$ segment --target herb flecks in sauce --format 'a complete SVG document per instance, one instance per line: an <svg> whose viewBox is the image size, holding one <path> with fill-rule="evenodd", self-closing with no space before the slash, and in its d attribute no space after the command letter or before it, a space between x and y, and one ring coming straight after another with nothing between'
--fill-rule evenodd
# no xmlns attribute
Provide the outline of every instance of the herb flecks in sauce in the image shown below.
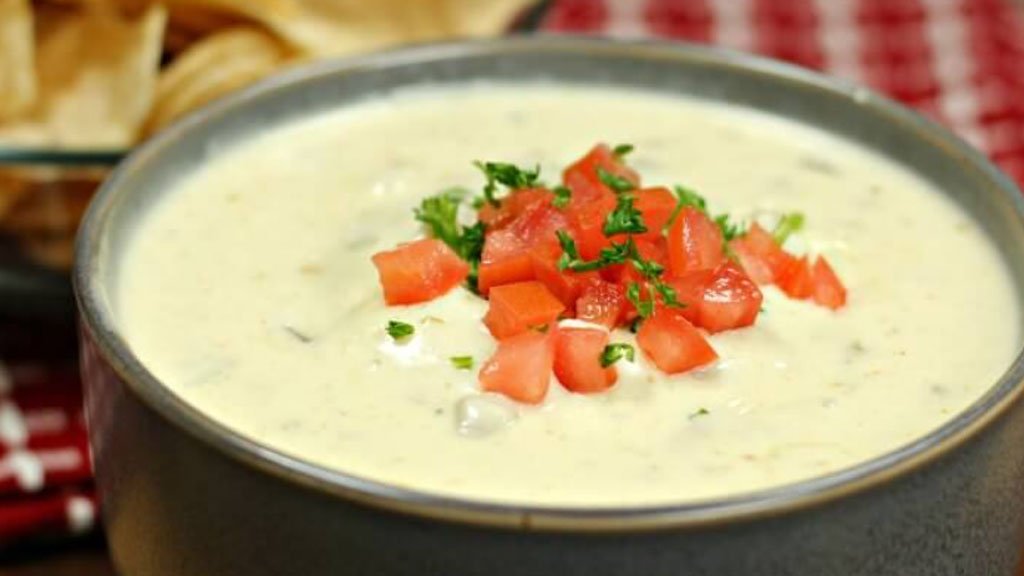
<svg viewBox="0 0 1024 576"><path fill-rule="evenodd" d="M599 362L602 367L607 367L612 365L624 358L630 362L635 362L635 351L633 346L627 343L611 343L606 346L599 357Z"/></svg>
<svg viewBox="0 0 1024 576"><path fill-rule="evenodd" d="M415 327L411 324L402 321L390 320L385 329L388 335L394 340L398 342L404 341L413 335L415 331Z"/></svg>

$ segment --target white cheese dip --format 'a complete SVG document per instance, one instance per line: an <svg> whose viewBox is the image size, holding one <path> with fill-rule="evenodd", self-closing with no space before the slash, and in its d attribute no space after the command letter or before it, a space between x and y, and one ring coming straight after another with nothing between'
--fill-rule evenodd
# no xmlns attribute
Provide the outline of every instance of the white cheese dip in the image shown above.
<svg viewBox="0 0 1024 576"><path fill-rule="evenodd" d="M148 213L124 258L116 294L119 323L133 351L173 392L211 418L273 449L356 476L438 494L501 502L612 507L701 500L755 490L833 472L896 448L937 427L974 401L1004 373L1021 343L1021 316L1008 270L979 225L923 180L879 156L808 127L742 109L634 91L540 84L512 86L482 84L451 88L419 88L289 124L216 154ZM797 210L806 214L806 228L787 247L826 255L849 289L848 305L838 312L788 298L769 286L756 326L709 337L721 358L711 369L669 378L643 358L618 364L621 379L610 393L588 396L568 394L555 382L541 407L526 407L478 392L477 369L496 347L481 321L487 302L460 288L429 304L386 308L370 255L423 235L411 212L422 198L454 185L479 188L483 176L470 164L473 159L539 163L548 182L598 141L637 145L629 159L649 184L686 184L707 196L714 212L728 211L740 218ZM416 325L411 342L396 345L384 330L392 318ZM471 355L477 363L472 371L456 369L448 358ZM632 342L632 335L619 329L612 340Z"/></svg>

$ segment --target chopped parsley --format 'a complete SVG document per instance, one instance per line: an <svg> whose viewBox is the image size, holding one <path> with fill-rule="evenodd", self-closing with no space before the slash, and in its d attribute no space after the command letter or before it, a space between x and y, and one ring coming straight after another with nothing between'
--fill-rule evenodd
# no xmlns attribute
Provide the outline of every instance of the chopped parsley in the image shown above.
<svg viewBox="0 0 1024 576"><path fill-rule="evenodd" d="M604 224L603 231L604 235L610 237L619 234L642 234L648 230L643 221L642 215L634 206L634 195L627 193L618 194L616 208L609 213Z"/></svg>
<svg viewBox="0 0 1024 576"><path fill-rule="evenodd" d="M636 187L631 181L621 176L615 175L601 168L597 168L597 174L601 182L610 188L613 192L618 193L627 192L635 189Z"/></svg>
<svg viewBox="0 0 1024 576"><path fill-rule="evenodd" d="M634 150L634 145L630 144L619 144L614 147L612 151L613 155L620 160L630 153Z"/></svg>
<svg viewBox="0 0 1024 576"><path fill-rule="evenodd" d="M414 209L414 213L417 220L426 224L432 236L441 240L457 251L460 240L460 230L457 220L459 206L468 193L464 188L451 188L436 195L424 199L418 208Z"/></svg>
<svg viewBox="0 0 1024 576"><path fill-rule="evenodd" d="M702 212L707 213L707 203L705 198L693 190L681 185L676 185L674 188L679 201L679 208L690 206L696 208Z"/></svg>
<svg viewBox="0 0 1024 576"><path fill-rule="evenodd" d="M571 190L564 186L557 186L552 190L554 197L551 203L557 208L563 208L571 201Z"/></svg>
<svg viewBox="0 0 1024 576"><path fill-rule="evenodd" d="M396 342L407 338L413 335L416 330L412 324L394 320L390 320L387 325L386 331Z"/></svg>
<svg viewBox="0 0 1024 576"><path fill-rule="evenodd" d="M499 184L511 189L529 188L542 185L539 179L540 171L539 164L532 170L524 169L510 163L498 162L487 162L475 161L474 165L484 173L486 181L483 191L485 200L493 206L500 206L500 201L496 195Z"/></svg>
<svg viewBox="0 0 1024 576"><path fill-rule="evenodd" d="M703 407L688 415L688 419L692 420L698 417L709 415L710 411Z"/></svg>
<svg viewBox="0 0 1024 576"><path fill-rule="evenodd" d="M576 272L587 272L601 269L607 266L622 264L636 251L632 238L621 244L614 243L610 246L602 249L597 259L588 261L581 258L575 243L571 236L563 230L558 230L556 234L564 252L557 263L560 270L570 270Z"/></svg>
<svg viewBox="0 0 1024 576"><path fill-rule="evenodd" d="M646 288L647 296L644 295L640 284L636 282L631 282L627 288L626 292L626 296L636 309L640 318L647 318L654 314L655 306L655 288L649 284Z"/></svg>
<svg viewBox="0 0 1024 576"><path fill-rule="evenodd" d="M793 212L783 215L773 230L773 235L777 243L781 245L793 234L799 231L803 228L805 219L803 214L799 212Z"/></svg>
<svg viewBox="0 0 1024 576"><path fill-rule="evenodd" d="M456 369L463 370L471 370L474 364L474 360L472 356L454 356L449 358L451 363Z"/></svg>
<svg viewBox="0 0 1024 576"><path fill-rule="evenodd" d="M471 269L467 282L475 293L478 268L483 249L485 226L481 221L471 226L460 225L457 219L459 206L469 193L465 189L453 188L423 200L418 208L414 209L415 218L426 225L431 236L441 240L450 247L464 260L470 264Z"/></svg>
<svg viewBox="0 0 1024 576"><path fill-rule="evenodd" d="M633 346L627 343L611 343L604 348L599 358L601 367L607 367L624 358L632 363L635 359L635 351Z"/></svg>
<svg viewBox="0 0 1024 576"><path fill-rule="evenodd" d="M743 224L731 222L729 214L722 214L715 217L714 221L720 230L724 241L728 242L746 233L745 232Z"/></svg>

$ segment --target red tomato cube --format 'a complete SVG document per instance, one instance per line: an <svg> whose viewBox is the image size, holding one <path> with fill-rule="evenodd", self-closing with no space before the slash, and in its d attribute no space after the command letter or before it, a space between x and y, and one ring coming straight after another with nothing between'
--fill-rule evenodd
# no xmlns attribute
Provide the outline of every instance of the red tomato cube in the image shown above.
<svg viewBox="0 0 1024 576"><path fill-rule="evenodd" d="M600 363L601 356L610 339L609 332L599 329L575 328L559 328L554 337L555 346L554 373L561 384L568 390L579 393L592 393L603 392L612 386L617 379L617 371L613 366L603 367Z"/></svg>
<svg viewBox="0 0 1024 576"><path fill-rule="evenodd" d="M666 187L640 189L635 193L636 199L634 206L641 214L648 231L637 237L651 240L660 239L664 234L664 228L676 209L678 202L676 198Z"/></svg>
<svg viewBox="0 0 1024 576"><path fill-rule="evenodd" d="M607 217L614 209L616 205L616 200L613 193L600 189L596 194L588 198L582 198L575 196L567 207L565 213L568 220L570 230L581 256L585 259L590 260L597 258L602 250L610 245L611 240L605 236L603 230Z"/></svg>
<svg viewBox="0 0 1024 576"><path fill-rule="evenodd" d="M493 286L534 279L531 250L543 244L558 245L556 231L566 229L568 224L565 216L548 203L537 203L524 209L523 213L505 227L488 233L486 237L479 270L478 287L482 294L487 294Z"/></svg>
<svg viewBox="0 0 1024 576"><path fill-rule="evenodd" d="M637 343L646 356L662 371L669 374L682 373L714 362L718 358L717 354L697 329L686 320L680 313L668 308L658 308L655 314L644 320L636 336Z"/></svg>
<svg viewBox="0 0 1024 576"><path fill-rule="evenodd" d="M496 286L491 290L489 308L483 320L494 337L500 340L534 329L551 326L566 307L541 283L533 281Z"/></svg>
<svg viewBox="0 0 1024 576"><path fill-rule="evenodd" d="M413 304L428 301L444 294L465 280L470 270L469 265L441 240L429 238L400 245L394 250L380 252L372 256L372 261L377 269L386 304L391 305Z"/></svg>
<svg viewBox="0 0 1024 576"><path fill-rule="evenodd" d="M574 196L578 195L589 198L596 195L601 191L612 192L601 180L598 174L598 169L604 170L610 174L624 178L639 188L640 178L637 172L628 167L620 158L616 157L611 148L605 144L598 144L593 148L582 158L567 168L563 173L563 184L572 190Z"/></svg>
<svg viewBox="0 0 1024 576"><path fill-rule="evenodd" d="M755 222L744 235L731 241L728 245L736 255L741 265L749 277L759 284L769 284L775 281L776 277L794 261L793 257L785 252L775 240L774 236L763 229Z"/></svg>
<svg viewBox="0 0 1024 576"><path fill-rule="evenodd" d="M811 298L814 292L814 282L807 256L805 256L798 259L794 259L781 269L777 275L775 281L778 287L791 298L798 299L806 299Z"/></svg>
<svg viewBox="0 0 1024 576"><path fill-rule="evenodd" d="M697 325L700 321L701 306L704 300L706 289L714 277L714 270L701 270L692 272L681 277L669 279L665 282L675 290L676 299L684 306L677 311L690 322Z"/></svg>
<svg viewBox="0 0 1024 576"><path fill-rule="evenodd" d="M516 401L531 404L538 404L543 400L549 387L554 360L553 333L541 333L534 331L528 331L498 342L497 350L482 366L478 376L479 381L483 390L502 394Z"/></svg>
<svg viewBox="0 0 1024 576"><path fill-rule="evenodd" d="M819 256L812 268L813 298L816 303L834 310L841 308L845 305L847 295L845 287L824 257Z"/></svg>
<svg viewBox="0 0 1024 576"><path fill-rule="evenodd" d="M533 276L540 282L565 305L567 309L572 309L587 283L598 276L598 272L588 272L582 273L559 269L558 262L562 254L561 248L557 246L543 245L531 251L533 271Z"/></svg>
<svg viewBox="0 0 1024 576"><path fill-rule="evenodd" d="M687 206L680 211L671 225L667 239L670 270L672 276L682 276L690 272L715 268L724 260L723 239L718 226L707 217L707 215L693 207Z"/></svg>
<svg viewBox="0 0 1024 576"><path fill-rule="evenodd" d="M625 288L619 285L599 280L592 280L583 287L580 297L576 302L576 315L577 319L605 326L610 329L614 328L621 321L626 303Z"/></svg>
<svg viewBox="0 0 1024 576"><path fill-rule="evenodd" d="M699 314L698 325L713 333L752 325L760 311L763 295L755 283L735 264L728 262L716 269L711 279L705 287L702 298L698 306Z"/></svg>
<svg viewBox="0 0 1024 576"><path fill-rule="evenodd" d="M545 188L525 188L514 190L500 202L500 206L496 207L488 203L481 207L478 213L478 219L484 223L489 230L496 230L505 226L529 210L539 206L550 205L554 195Z"/></svg>

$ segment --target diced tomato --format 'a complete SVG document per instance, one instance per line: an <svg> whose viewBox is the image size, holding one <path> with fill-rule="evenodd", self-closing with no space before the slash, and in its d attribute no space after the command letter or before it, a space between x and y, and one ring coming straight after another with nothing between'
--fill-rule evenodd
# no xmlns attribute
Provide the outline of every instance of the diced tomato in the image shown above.
<svg viewBox="0 0 1024 576"><path fill-rule="evenodd" d="M513 191L501 201L500 207L496 207L490 204L483 205L478 212L478 219L484 223L489 230L496 230L503 227L534 207L542 205L549 205L554 196L546 188L524 188Z"/></svg>
<svg viewBox="0 0 1024 576"><path fill-rule="evenodd" d="M605 391L612 386L617 379L617 371L613 366L601 367L600 358L604 349L609 344L610 336L607 331L599 329L575 328L559 328L554 336L555 346L554 372L560 383L568 390L579 393L593 393Z"/></svg>
<svg viewBox="0 0 1024 576"><path fill-rule="evenodd" d="M814 294L814 282L810 265L806 256L796 259L794 259L790 262L777 273L775 281L779 288L790 297L796 299L808 299Z"/></svg>
<svg viewBox="0 0 1024 576"><path fill-rule="evenodd" d="M598 144L585 156L567 168L563 173L563 183L576 195L588 198L595 196L601 191L612 192L601 180L598 174L598 169L602 169L612 175L625 178L639 188L640 178L637 172L633 170L615 156L611 148L605 144Z"/></svg>
<svg viewBox="0 0 1024 576"><path fill-rule="evenodd" d="M698 270L676 278L667 279L666 281L675 291L676 298L684 307L677 311L690 322L696 325L700 320L700 313L706 289L714 278L714 270Z"/></svg>
<svg viewBox="0 0 1024 576"><path fill-rule="evenodd" d="M553 333L542 333L534 331L528 331L507 339L499 341L496 352L483 364L478 377L482 388L486 391L499 393L519 402L537 404L543 400L549 387L554 360Z"/></svg>
<svg viewBox="0 0 1024 576"><path fill-rule="evenodd" d="M574 196L565 211L573 238L582 257L586 259L594 259L598 257L602 249L610 245L611 240L604 235L603 229L608 216L614 209L616 205L616 200L614 194L605 190L598 190L596 194L587 199Z"/></svg>
<svg viewBox="0 0 1024 576"><path fill-rule="evenodd" d="M709 364L717 359L717 354L697 329L678 312L669 308L659 307L654 315L644 320L636 336L637 343L646 356L662 371L671 374L684 372Z"/></svg>
<svg viewBox="0 0 1024 576"><path fill-rule="evenodd" d="M838 309L844 306L846 302L846 289L825 258L819 255L812 269L813 292L812 297L816 303L834 310Z"/></svg>
<svg viewBox="0 0 1024 576"><path fill-rule="evenodd" d="M377 269L384 294L385 302L389 305L414 304L431 300L446 293L465 280L470 270L469 265L441 240L428 238L401 245L393 250L380 252L372 256L372 261Z"/></svg>
<svg viewBox="0 0 1024 576"><path fill-rule="evenodd" d="M710 281L706 286L701 300L698 306L699 312L698 325L713 333L752 325L759 313L763 297L759 288L743 271L738 265L727 262L716 269Z"/></svg>
<svg viewBox="0 0 1024 576"><path fill-rule="evenodd" d="M566 307L541 283L532 281L496 286L491 290L489 308L483 320L494 337L500 340L529 330L533 328L550 327Z"/></svg>
<svg viewBox="0 0 1024 576"><path fill-rule="evenodd" d="M775 281L777 275L793 263L795 259L784 251L778 244L773 236L754 222L745 235L730 241L729 246L736 255L741 265L749 277L759 284L769 284Z"/></svg>
<svg viewBox="0 0 1024 576"><path fill-rule="evenodd" d="M717 225L709 219L707 215L693 207L687 206L680 211L671 225L667 240L670 269L672 276L682 276L690 272L717 267L724 260L723 241L721 233Z"/></svg>
<svg viewBox="0 0 1024 576"><path fill-rule="evenodd" d="M621 286L600 280L592 280L585 285L579 298L576 303L576 315L577 319L605 326L610 329L616 327L623 315L623 311L626 305L625 289Z"/></svg>
<svg viewBox="0 0 1024 576"><path fill-rule="evenodd" d="M481 293L487 294L491 287L499 285L534 279L531 250L543 244L558 245L556 231L565 229L568 224L565 216L549 204L539 203L526 208L523 213L505 227L488 233L485 240L479 271L478 286Z"/></svg>
<svg viewBox="0 0 1024 576"><path fill-rule="evenodd" d="M559 246L543 245L531 251L533 274L536 280L540 282L565 305L567 309L572 309L586 284L593 279L598 278L598 272L588 272L582 273L559 269L558 262L562 254L562 250Z"/></svg>
<svg viewBox="0 0 1024 576"><path fill-rule="evenodd" d="M651 240L660 239L663 235L663 229L676 209L678 202L676 198L667 188L661 187L641 189L635 192L636 198L634 206L641 214L648 231L637 237Z"/></svg>

